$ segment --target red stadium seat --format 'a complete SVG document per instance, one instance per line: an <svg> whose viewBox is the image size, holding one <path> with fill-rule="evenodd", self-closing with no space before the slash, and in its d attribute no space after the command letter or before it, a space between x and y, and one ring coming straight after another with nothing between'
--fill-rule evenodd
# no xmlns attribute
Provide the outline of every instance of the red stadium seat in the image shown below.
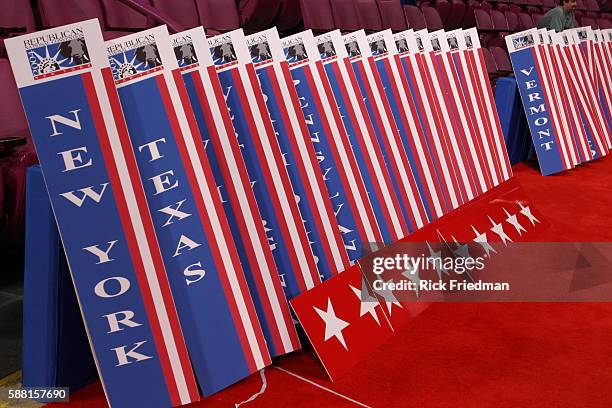
<svg viewBox="0 0 612 408"><path fill-rule="evenodd" d="M531 16L532 20L533 20L534 26L534 28L542 17L542 14L538 13L532 13Z"/></svg>
<svg viewBox="0 0 612 408"><path fill-rule="evenodd" d="M355 6L352 0L330 0L333 18L336 28L337 28L344 32L350 32L358 30L361 28L358 18Z"/></svg>
<svg viewBox="0 0 612 408"><path fill-rule="evenodd" d="M241 25L247 33L252 33L266 29L270 27L280 8L281 3L277 0L240 0L237 2ZM231 8L234 2L226 0L224 3ZM218 19L218 15L213 17Z"/></svg>
<svg viewBox="0 0 612 408"><path fill-rule="evenodd" d="M466 10L461 26L463 28L471 28L476 26L476 22L475 15L474 11L479 8L479 3L475 0L467 0L466 5Z"/></svg>
<svg viewBox="0 0 612 408"><path fill-rule="evenodd" d="M336 28L329 0L300 0L300 7L305 29L311 29L316 33L322 33L333 30Z"/></svg>
<svg viewBox="0 0 612 408"><path fill-rule="evenodd" d="M466 4L461 0L450 0L450 9L449 14L444 21L446 29L447 27L450 30L460 27L465 15L466 11Z"/></svg>
<svg viewBox="0 0 612 408"><path fill-rule="evenodd" d="M612 22L610 22L610 20L602 18L598 18L600 19L597 19L597 23L600 29L612 29Z"/></svg>
<svg viewBox="0 0 612 408"><path fill-rule="evenodd" d="M579 25L580 23L580 22L585 15L585 12L577 10L574 13L574 18Z"/></svg>
<svg viewBox="0 0 612 408"><path fill-rule="evenodd" d="M589 17L586 16L582 18L580 22L581 26L589 26L594 29L596 29L598 28L597 23L595 20Z"/></svg>
<svg viewBox="0 0 612 408"><path fill-rule="evenodd" d="M490 13L491 20L493 25L493 29L499 31L508 32L509 28L505 15L501 12L497 10L491 10Z"/></svg>
<svg viewBox="0 0 612 408"><path fill-rule="evenodd" d="M104 12L101 3L97 0L38 0L38 11L42 24L44 28L59 26L94 18L98 18L103 29L107 27Z"/></svg>
<svg viewBox="0 0 612 408"><path fill-rule="evenodd" d="M518 17L515 13L510 11L506 11L504 14L507 22L509 32L515 32L520 30L518 30L519 24Z"/></svg>
<svg viewBox="0 0 612 408"><path fill-rule="evenodd" d="M299 0L281 0L280 10L275 20L275 24L280 33L295 31L297 27L299 27L302 21L302 18L300 10ZM225 3L225 0L216 0L223 3Z"/></svg>
<svg viewBox="0 0 612 408"><path fill-rule="evenodd" d="M535 22L534 24L533 20L529 14L524 13L520 13L517 17L518 17L518 25L516 29L517 31L521 31L530 29L535 27Z"/></svg>
<svg viewBox="0 0 612 408"><path fill-rule="evenodd" d="M361 26L366 32L370 33L377 32L383 29L382 21L378 7L375 0L354 0L355 5L359 22Z"/></svg>
<svg viewBox="0 0 612 408"><path fill-rule="evenodd" d="M452 4L447 0L437 0L437 1L430 3L429 6L434 7L438 12L442 21L446 23L447 19L449 18L452 6ZM421 9L424 5L425 6L422 2L421 5Z"/></svg>
<svg viewBox="0 0 612 408"><path fill-rule="evenodd" d="M153 21L148 19L145 15L131 8L127 5L117 0L101 0L108 29L122 31L139 31L153 26ZM148 0L144 1L149 4Z"/></svg>
<svg viewBox="0 0 612 408"><path fill-rule="evenodd" d="M525 3L527 6L531 6L540 7L543 5L542 0L525 0Z"/></svg>
<svg viewBox="0 0 612 408"><path fill-rule="evenodd" d="M170 17L183 27L184 29L188 29L196 27L200 25L199 17L197 7L194 0L181 0L180 7L177 7L176 1L172 0L150 0L152 5L160 12Z"/></svg>
<svg viewBox="0 0 612 408"><path fill-rule="evenodd" d="M587 9L585 2L582 0L577 0L577 2L576 9L582 11L586 11Z"/></svg>
<svg viewBox="0 0 612 408"><path fill-rule="evenodd" d="M427 28L430 31L434 31L439 30L443 28L443 24L439 14L438 14L437 10L431 7L422 7L422 11L426 22Z"/></svg>
<svg viewBox="0 0 612 408"><path fill-rule="evenodd" d="M558 2L554 0L542 0L542 6L550 9L556 7L558 4Z"/></svg>
<svg viewBox="0 0 612 408"><path fill-rule="evenodd" d="M396 0L378 0L378 6L379 8L383 26L385 28L391 28L395 32L399 32L408 29L402 7L400 2Z"/></svg>
<svg viewBox="0 0 612 408"><path fill-rule="evenodd" d="M494 58L490 51L486 48L482 48L484 58L487 71L490 76L496 76L497 74L497 66Z"/></svg>
<svg viewBox="0 0 612 408"><path fill-rule="evenodd" d="M22 106L12 71L8 59L0 59L0 95L2 96L0 99L0 137L17 136L29 136L29 130L26 118Z"/></svg>
<svg viewBox="0 0 612 408"><path fill-rule="evenodd" d="M542 9L539 7L531 6L527 6L526 11L527 13L531 15L536 14L540 14L542 13Z"/></svg>
<svg viewBox="0 0 612 408"><path fill-rule="evenodd" d="M1 5L2 11L0 14L0 38L31 32L35 31L35 20L29 0L3 0Z"/></svg>
<svg viewBox="0 0 612 408"><path fill-rule="evenodd" d="M497 68L498 72L502 74L509 74L513 72L513 68L512 67L511 62L507 53L503 48L499 47L490 47L489 49L491 53L494 58Z"/></svg>
<svg viewBox="0 0 612 408"><path fill-rule="evenodd" d="M584 0L587 11L600 12L600 7L597 1L598 0Z"/></svg>
<svg viewBox="0 0 612 408"><path fill-rule="evenodd" d="M493 31L494 29L493 23L490 15L487 11L480 9L474 9L474 15L476 23L476 26L479 31Z"/></svg>
<svg viewBox="0 0 612 408"><path fill-rule="evenodd" d="M508 10L512 12L513 12L518 15L520 13L524 12L524 11L519 5L515 4L510 4Z"/></svg>
<svg viewBox="0 0 612 408"><path fill-rule="evenodd" d="M231 31L240 27L240 18L237 7L232 3L228 4L227 0L197 0L198 19L200 23L205 29L207 35L217 35L221 33Z"/></svg>
<svg viewBox="0 0 612 408"><path fill-rule="evenodd" d="M422 12L418 7L410 5L403 6L404 14L406 18L406 22L409 29L419 30L427 28L426 22L424 16Z"/></svg>
<svg viewBox="0 0 612 408"><path fill-rule="evenodd" d="M510 5L506 3L497 3L494 9L504 13L510 9Z"/></svg>

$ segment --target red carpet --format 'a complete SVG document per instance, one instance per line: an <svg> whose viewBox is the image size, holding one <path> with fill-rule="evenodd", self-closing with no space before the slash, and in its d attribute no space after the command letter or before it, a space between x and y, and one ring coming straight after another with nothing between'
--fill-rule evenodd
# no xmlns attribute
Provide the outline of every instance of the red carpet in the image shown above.
<svg viewBox="0 0 612 408"><path fill-rule="evenodd" d="M612 303L479 303L438 303L433 305L402 329L389 341L339 381L331 384L311 352L303 352L283 358L265 371L266 389L245 407L281 406L304 407L353 406L357 403L375 407L401 406L436 407L611 407L612 396ZM542 177L537 169L523 163L515 167L515 175L535 207L544 214L551 227L538 238L543 241L612 241L612 158L608 157L557 176ZM256 375L193 406L210 407L231 407L258 392L262 386L262 378ZM71 396L70 406L97 406L106 403L100 384L95 383ZM318 388L313 382L327 389Z"/></svg>

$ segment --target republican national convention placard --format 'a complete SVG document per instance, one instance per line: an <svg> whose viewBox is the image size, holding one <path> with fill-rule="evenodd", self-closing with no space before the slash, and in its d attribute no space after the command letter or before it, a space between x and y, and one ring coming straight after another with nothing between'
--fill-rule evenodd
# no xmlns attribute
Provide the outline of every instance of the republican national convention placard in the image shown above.
<svg viewBox="0 0 612 408"><path fill-rule="evenodd" d="M321 282L316 263L295 197L282 155L249 52L242 30L234 31L207 39L209 47L222 86L226 96L226 102L231 114L234 126L258 206L266 227L276 262L287 297L291 298Z"/></svg>
<svg viewBox="0 0 612 408"><path fill-rule="evenodd" d="M270 358L246 283L239 257L224 214L210 165L206 158L203 144L166 28L160 27L106 42L109 61L118 90L132 145L143 180L151 214L159 241L196 375L206 395L213 393L270 364ZM222 354L217 351L222 348L227 352Z"/></svg>
<svg viewBox="0 0 612 408"><path fill-rule="evenodd" d="M217 187L241 261L271 357L282 355L298 349L300 345L280 279L266 232L248 176L246 166L240 152L240 147L233 128L232 122L208 47L203 28L199 27L194 29L175 34L170 37L175 56L177 60L201 134L208 160L211 165Z"/></svg>
<svg viewBox="0 0 612 408"><path fill-rule="evenodd" d="M348 268L350 264L347 252L344 246L332 204L327 191L323 174L317 162L317 158L306 122L277 31L273 28L246 37L247 45L254 65L270 116L298 204L314 255L316 256L319 273L326 279Z"/></svg>
<svg viewBox="0 0 612 408"><path fill-rule="evenodd" d="M98 21L91 20L6 40L6 45L41 165L96 363L109 404L120 407L146 406L161 407L184 405L199 400L198 391L160 250L154 232L154 223L148 212L145 194L122 117Z"/></svg>

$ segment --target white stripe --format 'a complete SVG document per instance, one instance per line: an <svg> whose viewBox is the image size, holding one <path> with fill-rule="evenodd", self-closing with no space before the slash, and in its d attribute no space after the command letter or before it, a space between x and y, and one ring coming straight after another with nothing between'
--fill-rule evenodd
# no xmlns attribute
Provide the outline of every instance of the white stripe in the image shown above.
<svg viewBox="0 0 612 408"><path fill-rule="evenodd" d="M495 164L492 155L488 141L487 133L484 127L484 119L483 114L478 107L478 99L477 91L474 86L470 72L470 64L466 58L465 53L470 51L465 50L461 50L457 52L463 68L464 66L463 73L469 88L464 94L470 95L469 96L473 109L475 109L478 116L476 123L478 129L479 135L475 135L475 138L479 136L483 144L483 148L489 169L488 173L491 177L493 186L497 186L499 182ZM499 159L503 161L503 157ZM478 120L479 117L482 120ZM487 189L483 189L484 192Z"/></svg>
<svg viewBox="0 0 612 408"><path fill-rule="evenodd" d="M310 138L310 134L303 134L300 124L300 120L292 102L290 94L287 87L294 86L293 83L286 83L282 68L277 64L273 64L274 71L279 81L279 86L283 101L289 115L291 127L295 136L295 140L298 146L299 156L295 158L301 161L305 167L308 184L313 193L317 210L317 214L322 218L322 222L326 239L331 250L336 272L341 272L344 268L341 252L345 248L339 248L336 241L333 225L337 224L336 219L331 219L328 214L325 205L325 200L329 199L326 194L320 190L315 174L321 169L315 169L312 165L305 140Z"/></svg>
<svg viewBox="0 0 612 408"><path fill-rule="evenodd" d="M136 240L143 263L146 277L150 290L155 310L156 316L148 316L149 319L158 319L164 344L164 349L167 353L182 405L191 402L185 376L185 371L189 372L190 367L182 367L166 308L157 275L156 270L148 244L150 238L146 234L143 222L140 216L139 207L130 177L125 176L130 174L122 149L121 144L108 97L107 92L97 92L104 121L107 127L109 142L116 165L132 225L136 236ZM92 76L97 89L105 88L101 72L93 69ZM155 247L157 242L152 243Z"/></svg>
<svg viewBox="0 0 612 408"><path fill-rule="evenodd" d="M411 54L408 57L412 66L414 67L416 84L418 88L427 118L426 119L430 126L431 135L437 152L443 175L449 194L451 200L451 204L454 210L460 206L459 205L454 187L451 179L451 175L437 129L437 125L430 105L429 98L430 96L426 90L423 80L424 73L421 72L420 67L415 55Z"/></svg>
<svg viewBox="0 0 612 408"><path fill-rule="evenodd" d="M389 103L384 104L383 100L386 96L381 95L377 86L374 73L369 62L365 60L363 64L375 101L372 108L378 110L383 122L385 133L384 137L388 139L391 146L394 161L399 169L401 180L408 197L410 206L414 215L417 227L420 228L424 226L424 222L421 216L416 199L418 197L420 200L420 195L418 191L413 191L408 178L408 174L413 172L411 168L405 168L398 145L397 145L391 122L393 119L388 116L384 106ZM393 121L393 125L397 130L397 125ZM389 60L388 55L383 58Z"/></svg>
<svg viewBox="0 0 612 408"><path fill-rule="evenodd" d="M289 230L290 240L298 258L300 271L293 271L302 275L307 289L313 288L315 284L309 269L307 258L313 256L311 250L310 245L306 244L307 248L306 250L299 239L298 228L304 228L301 218L298 220L300 224L292 217L289 199L296 200L292 191L286 191L281 179L281 171L287 171L277 167L271 144L269 143L278 143L275 139L271 140L267 134L264 124L264 120L271 120L263 115L269 115L267 111L261 112L257 103L254 92L254 87L260 85L251 83L245 64L239 64L238 69L239 74L243 80L245 93L248 101L248 104L253 114L258 134L251 137L258 137L264 150L265 160L271 173L274 188L281 205L282 211L282 215Z"/></svg>
<svg viewBox="0 0 612 408"><path fill-rule="evenodd" d="M570 161L566 149L563 137L557 130L559 127L559 123L557 111L554 103L548 103L546 99L542 100L548 108L551 114L549 115L556 126L552 129L557 135L559 140L558 143L560 148L565 169L571 168ZM554 95L555 91L549 88L548 83L548 77L547 70L540 54L538 45L534 47L537 64L544 69L539 70L539 72L542 77L542 83L541 85L550 99Z"/></svg>
<svg viewBox="0 0 612 408"><path fill-rule="evenodd" d="M281 300L277 295L272 277L272 272L268 267L267 259L264 254L270 249L265 247L268 243L262 244L257 231L257 225L262 223L259 214L253 214L250 209L247 191L240 178L239 167L246 167L241 157L233 156L232 141L237 144L235 134L227 134L221 111L215 97L215 92L211 82L211 77L207 70L201 69L200 73L209 107L217 130L224 155L221 159L227 162L232 184L236 191L240 208L240 215L244 217L249 238L248 244L253 246L257 262L256 266L264 283L265 294L270 303L274 319L280 335L285 352L289 352L294 350L280 304ZM286 300L283 295L282 300L287 308ZM254 194L251 189L250 194Z"/></svg>
<svg viewBox="0 0 612 408"><path fill-rule="evenodd" d="M323 81L319 74L316 64L313 64L310 68L317 89L312 91L319 93L324 110L325 118L330 126L333 140L328 141L335 145L341 160L341 166L345 171L348 178L350 191L357 206L358 214L356 214L365 227L366 237L372 243L377 241L373 228L368 219L365 207L365 203L370 204L368 197L362 198L357 187L356 175L352 173L348 158L348 151L344 145L341 136L340 131L337 126L332 111L332 106L323 87ZM320 93L318 89L321 89Z"/></svg>
<svg viewBox="0 0 612 408"><path fill-rule="evenodd" d="M181 134L174 137L183 137L189 155L190 163L194 171L200 191L200 197L204 202L207 214L215 235L216 242L211 242L210 245L217 244L220 251L224 269L229 281L230 285L240 316L253 357L258 368L265 366L264 359L260 350L255 332L259 325L254 326L250 318L246 301L241 290L236 271L241 267L233 264L227 242L233 239L224 235L212 198L213 194L218 194L217 190L211 191L206 181L194 141L193 137L200 137L200 135L192 135L188 125L187 118L180 99L179 93L170 73L164 72L170 97L178 119Z"/></svg>
<svg viewBox="0 0 612 408"><path fill-rule="evenodd" d="M408 99L407 100L410 91L404 88L400 72L395 60L390 58L391 68L395 83L398 89L401 102L398 107L404 111L404 115L407 119L410 130L410 134L405 135L413 138L421 166L425 174L426 181L428 185L432 197L433 203L437 216L441 217L443 213L438 195L435 187L436 185L432 177L431 170L426 159L423 147L418 136L418 132L417 125L414 120L414 116L417 112L412 112ZM409 147L405 147L407 150Z"/></svg>
<svg viewBox="0 0 612 408"><path fill-rule="evenodd" d="M448 132L451 145L459 168L459 172L469 200L474 198L466 168L461 155L460 150L457 144L457 137L451 124L451 119L449 115L451 108L447 103L438 80L431 80L432 84L437 95L438 101L439 103L443 103L446 109L439 109L439 111L442 115L447 126L446 128ZM425 59L430 72L437 78L437 73L434 67L434 59L436 56L432 53L425 53Z"/></svg>
<svg viewBox="0 0 612 408"><path fill-rule="evenodd" d="M453 59L451 53L446 53L440 55L451 88L449 92L452 96L459 115L458 117L458 121L461 125L467 141L471 161L474 165L481 188L483 192L487 191L487 188L483 173L473 139L477 135L472 135L467 122L471 120L470 116L465 113L464 106L465 100L461 96L462 92L459 85L456 82L453 73L455 69L454 64L452 68L449 62L449 58Z"/></svg>
<svg viewBox="0 0 612 408"><path fill-rule="evenodd" d="M362 113L359 105L359 101L354 89L351 85L350 75L346 68L344 61L337 63L337 65L349 97L349 101L356 116L357 123L361 134L354 135L356 138L363 136L368 158L372 164L374 170L376 181L381 189L384 201L381 205L385 206L390 215L395 233L400 238L404 238L401 222L393 204L390 189L383 175L383 168L385 164L379 162L377 157L372 139L373 135L371 135L366 125L366 120ZM362 60L356 63L362 63L365 68L366 62ZM375 101L373 109L376 109L376 105L379 101ZM375 118L367 118L373 121ZM361 97L365 98L366 94Z"/></svg>
<svg viewBox="0 0 612 408"><path fill-rule="evenodd" d="M599 50L599 53L597 53L597 59L596 63L598 74L601 79L602 87L605 97L605 101L607 105L608 111L611 112L612 100L610 93L610 86L611 82L609 69L605 68L606 51L602 44L598 42L597 46ZM608 149L612 148L612 136L608 131L608 136L607 141Z"/></svg>
<svg viewBox="0 0 612 408"><path fill-rule="evenodd" d="M503 136L500 132L498 125L499 118L497 116L496 109L492 108L495 106L492 100L493 95L492 94L488 76L485 72L478 50L483 51L480 49L473 49L472 52L474 65L483 90L484 101L489 118L489 122L493 133L493 139L502 170L504 181L509 179L511 175L511 170L508 168L507 161L503 159L508 155L503 140Z"/></svg>

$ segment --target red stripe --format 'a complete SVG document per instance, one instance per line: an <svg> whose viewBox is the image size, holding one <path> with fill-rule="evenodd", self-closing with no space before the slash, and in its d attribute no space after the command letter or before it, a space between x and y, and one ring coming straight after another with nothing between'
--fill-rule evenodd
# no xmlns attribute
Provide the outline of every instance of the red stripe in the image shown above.
<svg viewBox="0 0 612 408"><path fill-rule="evenodd" d="M497 152L497 145L498 143L502 150L502 157L499 158L509 176L512 175L511 165L510 164L508 154L503 150L505 147L505 142L503 138L503 133L501 127L501 123L497 114L493 114L493 116L497 132L494 136L496 139L494 145ZM482 92L492 109L495 109L495 105L491 85L487 77L482 77L481 80L485 82L487 92ZM484 59L484 54L481 47L477 51L478 61L475 60L475 63L479 63L483 73L487 71L483 70L486 65ZM503 172L500 177L503 179Z"/></svg>
<svg viewBox="0 0 612 408"><path fill-rule="evenodd" d="M388 138L383 138L386 146L390 154L390 161L398 183L403 185L401 177L399 173L399 167L396 154L398 155L406 170L409 183L403 190L405 200L408 200L408 191L413 196L421 219L423 224L427 224L428 218L422 198L418 189L414 173L406 154L393 113L377 68L375 62L370 57L369 62L371 71L373 72L374 84L381 99L385 115L391 127L391 135L386 135L395 141L395 145L398 148L396 152L392 148ZM389 64L391 63L390 58L386 57L383 61L389 78L393 77ZM409 201L405 202L406 207L413 217L413 211ZM397 91L397 87L393 81L390 80L392 91ZM368 91L373 94L373 91L368 84ZM415 222L414 229L420 229ZM378 111L379 106L375 106L375 111ZM382 119L382 112L378 114Z"/></svg>
<svg viewBox="0 0 612 408"><path fill-rule="evenodd" d="M474 162L479 164L487 191L493 186L484 150L481 139L484 135L480 135L476 128L476 123L485 121L482 117L482 111L477 110L472 102L470 94L474 93L474 89L469 86L471 82L468 83L465 69L458 53L463 51L459 51L456 53L449 55L450 59L452 74L462 102L463 102L463 107L469 118L467 122L469 130L467 137L471 141L476 153L476 159L473 157ZM481 193L485 191L480 186L479 178L474 177L478 180L477 184ZM458 60L456 63L452 55L457 55ZM478 119L476 116L478 113Z"/></svg>
<svg viewBox="0 0 612 408"><path fill-rule="evenodd" d="M304 161L310 160L314 173L313 175L319 188L323 183L323 177L319 167L313 163L314 155L314 151L312 158L301 156L296 140L299 137L303 139L308 135L308 130L299 103L295 89L291 80L287 80L286 76L281 79L285 80L284 85L290 94L290 100L284 100L283 95L280 90L281 85L273 67L269 66L267 69L272 87L277 101L281 102L278 105L283 121L286 124L287 136L295 161L301 180L305 183L310 183ZM326 237L322 217L315 216L315 224L321 238L321 242L328 262L333 263L332 243L329 242ZM307 185L306 192L306 199L312 211L317 215L321 210L317 205L312 186ZM297 135L290 124L291 120L288 114L287 108L293 109L296 117L300 119L299 123L301 134ZM331 201L326 197L322 197L321 201L328 203L327 207L323 209L326 213L329 220L335 220L331 206ZM341 240L339 229L334 226L333 230L340 240L336 239L332 242L337 245ZM283 74L289 75L288 70L285 63L280 67ZM343 252L343 246L338 246L338 252ZM334 272L340 272L333 268Z"/></svg>
<svg viewBox="0 0 612 408"><path fill-rule="evenodd" d="M360 213L357 207L355 198L352 192L346 171L350 169L345 169L342 163L333 137L333 133L331 129L323 108L321 99L319 95L318 84L315 83L311 70L311 66L305 66L304 69L315 103L320 118L325 131L329 138L328 142L334 159L335 165L347 194L347 199L360 236L363 242L369 241ZM341 135L345 133L337 108L330 105L329 107L333 114L336 125ZM377 235L376 239L382 243L382 237L376 223L371 223L372 216L367 217L373 230ZM354 176L357 184L364 184L359 173ZM321 76L322 84L325 90L325 86L329 87L326 76ZM369 200L365 201L360 197L365 207L373 212L369 204ZM355 157L347 153L349 160ZM320 62L316 63L318 70ZM329 101L335 101L332 97ZM330 98L328 92L326 97Z"/></svg>
<svg viewBox="0 0 612 408"><path fill-rule="evenodd" d="M172 370L169 357L166 351L160 323L157 317L152 294L147 279L144 265L125 197L112 151L94 83L90 71L82 74L83 83L91 110L93 119L111 183L128 246L131 256L143 301L151 327L152 333L171 401L177 405L181 404L179 394ZM110 75L110 68L104 68L102 73L113 113L120 136L125 136L127 131L118 107L118 97L111 78L110 85L106 78ZM137 172L131 171L129 176L136 193L137 185L142 189ZM130 143L126 145L122 143L124 155L133 159L133 154L124 154L132 148ZM149 218L149 213L143 219L143 223ZM162 265L161 270L166 271Z"/></svg>
<svg viewBox="0 0 612 408"><path fill-rule="evenodd" d="M264 253L266 268L270 271L270 275L274 288L274 294L281 306L284 322L288 332L297 338L292 321L290 317L287 303L281 286L280 279L266 235L244 163L240 154L240 150L226 105L219 81L212 65L208 70L207 74L213 88L213 92L221 114L227 140L231 147L229 152L224 150L221 142L221 138L211 111L202 81L202 77L196 74L192 75L200 104L202 108L212 144L216 154L233 210L232 216L236 219L240 233L243 239L249 240L249 229L241 207L234 183L241 183L244 189L250 213L254 221L255 230ZM246 241L244 246L251 269L272 337L274 349L278 351L290 352L283 347L278 324L273 313L270 298L267 293L257 257L253 246ZM227 161L222 159L230 155L236 164L239 175L239 180L233 180Z"/></svg>
<svg viewBox="0 0 612 408"><path fill-rule="evenodd" d="M286 62L281 62L281 68L285 82L289 91L294 110L299 119L301 134L297 136L302 138L307 151L307 156L302 160L309 160L311 166L314 170L314 177L318 185L319 190L322 194L327 192L323 175L316 158L316 153L310 137L309 130L300 105L299 98ZM339 253L342 259L343 270L350 267L350 261L341 236L338 226L334 225L332 229L336 245ZM327 197L321 197L329 220L335 220L335 214L331 200ZM298 156L299 150L297 143L290 139L294 151ZM321 225L319 230L323 231L322 220L316 219Z"/></svg>
<svg viewBox="0 0 612 408"><path fill-rule="evenodd" d="M228 306L232 315L236 329L250 369L253 371L257 370L250 354L245 351L249 349L246 333L241 323L240 315L234 298L220 252L218 246L213 244L216 240L203 200L199 197L196 177L192 165L183 165L192 190L195 204L202 221L202 225L208 240L215 264L218 269L218 275L224 290L225 295L228 301ZM164 75L158 75L156 78L161 97L163 101L177 146L183 163L190 163L183 138L183 136L174 107L172 102Z"/></svg>
<svg viewBox="0 0 612 408"><path fill-rule="evenodd" d="M395 230L389 209L388 204L384 198L381 185L374 168L374 161L365 145L364 137L367 135L361 135L356 124L359 123L351 100L344 84L345 79L341 75L338 64L333 63L332 68L338 81L341 93L341 97L346 101L346 105L348 117L354 126L357 133L355 137L365 158L365 163L370 178L374 181L373 184L377 199L381 205L384 217L384 221L387 225L393 241L397 240L407 235L407 227L402 218L401 208L394 191L390 188L391 182L389 174L384 164L385 163L379 148L378 149L376 139L371 140L379 165L379 169L383 176L385 186L388 191L392 201L392 205L400 221L403 235L402 237L398 236ZM370 138L375 137L375 133L363 99L356 101L363 116ZM344 59L342 63L344 63L349 77L350 84L358 95L360 95L359 88L352 66L348 59Z"/></svg>
<svg viewBox="0 0 612 408"><path fill-rule="evenodd" d="M414 91L414 99L422 116L422 121L419 119L419 124L424 127L425 134L419 134L422 146L426 149L426 154L428 165L433 169L440 189L442 194L439 196L443 198L444 210L445 214L451 211L452 207L449 189L444 178L444 174L438 152L435 146L432 127L436 123L431 123L427 117L425 106L425 99L428 95L422 95L417 83L415 69L420 72L420 58L415 56L415 67L412 60L408 59L406 65ZM425 78L422 79L425 87L425 91L429 92L427 88L428 85ZM415 105L415 113L417 108Z"/></svg>

